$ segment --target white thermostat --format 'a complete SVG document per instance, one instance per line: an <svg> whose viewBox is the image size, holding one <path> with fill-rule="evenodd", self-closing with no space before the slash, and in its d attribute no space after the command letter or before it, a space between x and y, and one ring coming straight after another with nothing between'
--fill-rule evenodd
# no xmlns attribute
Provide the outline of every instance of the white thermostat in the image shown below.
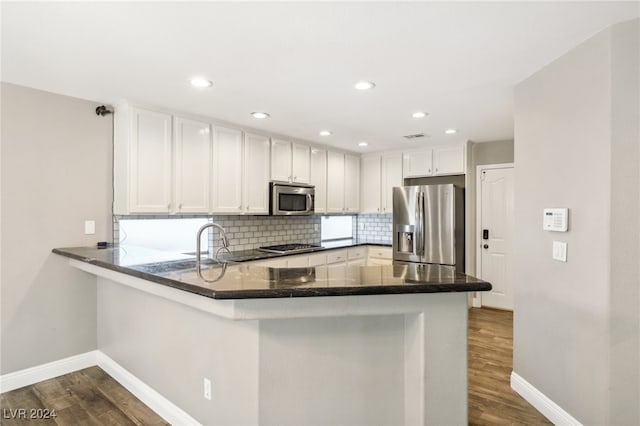
<svg viewBox="0 0 640 426"><path fill-rule="evenodd" d="M544 210L543 225L543 229L549 231L562 232L566 232L568 228L568 208L548 208Z"/></svg>

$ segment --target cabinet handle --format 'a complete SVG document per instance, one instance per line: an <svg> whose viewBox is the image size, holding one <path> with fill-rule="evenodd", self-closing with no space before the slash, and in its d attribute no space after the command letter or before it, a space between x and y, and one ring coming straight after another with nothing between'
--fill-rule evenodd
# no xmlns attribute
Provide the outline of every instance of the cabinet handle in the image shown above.
<svg viewBox="0 0 640 426"><path fill-rule="evenodd" d="M171 203L167 204L167 210L170 210L171 208Z"/></svg>
<svg viewBox="0 0 640 426"><path fill-rule="evenodd" d="M428 173L431 173L431 168L429 168L428 171Z"/></svg>
<svg viewBox="0 0 640 426"><path fill-rule="evenodd" d="M438 168L435 169L437 173L439 170Z"/></svg>
<svg viewBox="0 0 640 426"><path fill-rule="evenodd" d="M182 205L181 202L178 206L178 209L181 210L182 209Z"/></svg>

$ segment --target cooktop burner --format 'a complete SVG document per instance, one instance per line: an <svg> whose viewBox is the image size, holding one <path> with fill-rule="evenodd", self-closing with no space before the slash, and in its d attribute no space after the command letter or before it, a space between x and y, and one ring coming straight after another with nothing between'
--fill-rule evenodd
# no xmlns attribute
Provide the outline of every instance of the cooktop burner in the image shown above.
<svg viewBox="0 0 640 426"><path fill-rule="evenodd" d="M259 251L274 253L299 253L312 251L322 247L316 245L308 244L304 244L295 243L291 244L287 244L268 246L258 248Z"/></svg>

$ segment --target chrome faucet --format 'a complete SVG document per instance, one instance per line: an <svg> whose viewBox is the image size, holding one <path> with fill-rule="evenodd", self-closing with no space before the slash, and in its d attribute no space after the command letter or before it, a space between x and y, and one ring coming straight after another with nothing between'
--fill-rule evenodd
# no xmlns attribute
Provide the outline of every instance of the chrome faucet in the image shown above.
<svg viewBox="0 0 640 426"><path fill-rule="evenodd" d="M201 236L204 230L211 227L219 228L220 238L222 243L222 247L216 252L215 260L218 261L218 252L223 249L229 252L228 245L229 247L229 242L227 237L224 228L216 223L207 223L200 228L197 233L196 250L196 268L199 273L201 266Z"/></svg>

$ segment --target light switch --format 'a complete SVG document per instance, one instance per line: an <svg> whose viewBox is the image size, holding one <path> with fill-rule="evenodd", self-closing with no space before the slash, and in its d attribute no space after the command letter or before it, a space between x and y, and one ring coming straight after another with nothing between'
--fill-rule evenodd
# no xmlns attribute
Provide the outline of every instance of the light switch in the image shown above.
<svg viewBox="0 0 640 426"><path fill-rule="evenodd" d="M567 242L553 241L553 254L552 256L554 260L565 262L567 261Z"/></svg>
<svg viewBox="0 0 640 426"><path fill-rule="evenodd" d="M88 235L93 234L95 234L95 221L91 220L87 220L86 222L85 220L84 226L85 230L84 233Z"/></svg>

